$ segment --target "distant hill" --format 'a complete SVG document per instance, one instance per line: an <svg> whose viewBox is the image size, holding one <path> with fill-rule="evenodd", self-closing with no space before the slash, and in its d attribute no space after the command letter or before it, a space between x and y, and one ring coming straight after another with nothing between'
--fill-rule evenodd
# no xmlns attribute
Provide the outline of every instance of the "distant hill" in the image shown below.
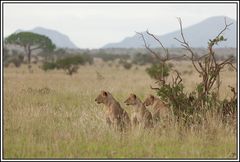
<svg viewBox="0 0 240 162"><path fill-rule="evenodd" d="M191 46L191 47L195 47L197 48L202 47L206 47L209 40L213 38L223 29L224 25L224 16L218 16L214 17L211 17L207 19L189 27L184 28L184 20L183 23L183 32L186 39ZM127 37L121 41L116 43L111 43L107 44L101 48L139 48L144 47L144 44L141 38L138 34L135 34L135 35L131 37ZM224 34L224 36L228 40L219 44L218 47L236 47L236 21L230 18L226 17L227 24L228 23L234 23L228 28L231 30L226 30ZM152 33L155 35L160 39L164 46L169 48L174 47L181 47L180 43L178 42L174 39L176 37L181 39L180 30L173 32L158 36L157 33ZM152 47L160 47L159 44L145 33L144 34L146 37L147 43Z"/></svg>
<svg viewBox="0 0 240 162"><path fill-rule="evenodd" d="M54 44L59 48L67 48L74 49L78 48L69 38L68 36L61 33L55 30L48 29L41 27L37 27L33 29L27 31L31 32L47 36L51 39ZM15 32L20 32L24 30L19 29Z"/></svg>

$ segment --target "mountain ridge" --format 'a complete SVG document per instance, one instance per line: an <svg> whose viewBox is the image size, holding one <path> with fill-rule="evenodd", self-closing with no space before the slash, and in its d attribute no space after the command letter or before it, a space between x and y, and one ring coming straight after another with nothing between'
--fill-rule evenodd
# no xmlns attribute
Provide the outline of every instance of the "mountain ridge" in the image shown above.
<svg viewBox="0 0 240 162"><path fill-rule="evenodd" d="M67 35L60 32L56 30L44 28L45 27L38 27L40 26L36 27L30 30L23 30L19 29L14 32L16 33L24 31L31 32L38 34L44 35L50 38L55 45L59 48L65 48L76 49L78 48L70 39Z"/></svg>
<svg viewBox="0 0 240 162"><path fill-rule="evenodd" d="M221 30L224 26L224 18L226 18L226 22L229 23L234 23L228 28L232 30L226 30L224 35L227 39L227 41L225 42L220 43L218 47L232 47L236 48L237 44L236 43L236 22L235 20L225 16L213 16L215 17L210 17L197 23L184 28L184 25L183 28L183 32L186 39L192 47L198 48L201 47L206 47L209 40L210 39L214 38ZM139 39L140 35L135 34L135 35L126 37L122 40L118 42L113 43L109 43L103 46L102 48L139 48L144 47L143 40ZM154 34L158 39L160 39L164 46L169 48L174 47L181 47L180 43L173 39L176 37L180 39L181 39L180 30L181 29L164 34L160 35ZM152 46L154 48L159 47L159 44L152 38L145 33L147 32L143 32L148 44Z"/></svg>

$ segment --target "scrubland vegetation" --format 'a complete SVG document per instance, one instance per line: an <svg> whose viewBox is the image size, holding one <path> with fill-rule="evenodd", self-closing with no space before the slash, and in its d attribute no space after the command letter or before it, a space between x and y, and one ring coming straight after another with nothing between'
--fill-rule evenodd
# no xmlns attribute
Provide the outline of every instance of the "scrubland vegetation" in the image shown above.
<svg viewBox="0 0 240 162"><path fill-rule="evenodd" d="M111 67L106 63L97 60L95 64L82 66L78 69L78 73L71 76L66 75L63 70L55 70L45 72L36 65L33 66L33 73L29 73L26 64L18 68L10 66L4 69L4 103L3 107L4 125L4 157L7 158L232 158L236 157L236 121L222 122L221 117L216 113L207 113L205 120L199 125L195 124L185 128L184 124L176 121L169 123L158 123L153 130L141 130L137 129L124 133L120 133L108 128L105 122L104 114L105 110L103 105L96 104L94 100L101 90L109 90L121 105L131 115L131 107L128 107L122 103L131 92L136 93L142 100L149 94L155 94L155 91L150 89L150 85L155 86L155 81L149 77L145 70L147 66L134 66L129 70L126 69L113 63ZM185 92L193 90L200 79L197 73L193 72L193 68L190 62L186 61L175 61L171 63L182 73L183 82L186 86ZM220 98L232 98L232 93L227 86L230 85L235 86L236 82L236 71L230 71L226 68L222 73L222 85L220 91Z"/></svg>

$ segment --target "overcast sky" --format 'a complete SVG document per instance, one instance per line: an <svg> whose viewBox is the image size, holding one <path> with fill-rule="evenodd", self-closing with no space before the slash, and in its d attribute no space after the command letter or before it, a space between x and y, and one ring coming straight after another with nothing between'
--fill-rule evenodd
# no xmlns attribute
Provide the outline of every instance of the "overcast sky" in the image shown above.
<svg viewBox="0 0 240 162"><path fill-rule="evenodd" d="M29 30L39 26L42 27L56 30L64 34L68 35L71 40L80 48L99 48L108 43L118 42L126 37L135 35L135 31L141 32L147 29L151 32L160 35L180 29L176 17L181 17L183 22L183 28L192 25L212 16L227 16L236 20L236 4L4 4L4 37L12 33L18 29Z"/></svg>

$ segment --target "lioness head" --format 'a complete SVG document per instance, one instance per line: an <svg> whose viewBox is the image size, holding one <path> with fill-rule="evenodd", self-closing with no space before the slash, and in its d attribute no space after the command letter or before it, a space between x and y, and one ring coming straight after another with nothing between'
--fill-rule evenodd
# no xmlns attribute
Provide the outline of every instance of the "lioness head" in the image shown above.
<svg viewBox="0 0 240 162"><path fill-rule="evenodd" d="M108 92L104 91L100 91L102 92L99 94L95 100L95 102L99 103L98 104L102 103L106 103L108 98L108 94L109 96Z"/></svg>
<svg viewBox="0 0 240 162"><path fill-rule="evenodd" d="M135 94L130 94L130 96L123 102L127 104L125 105L136 105L137 103L137 99L136 101L137 97Z"/></svg>
<svg viewBox="0 0 240 162"><path fill-rule="evenodd" d="M143 104L146 106L153 105L154 101L154 96L153 95L149 95L145 100Z"/></svg>

